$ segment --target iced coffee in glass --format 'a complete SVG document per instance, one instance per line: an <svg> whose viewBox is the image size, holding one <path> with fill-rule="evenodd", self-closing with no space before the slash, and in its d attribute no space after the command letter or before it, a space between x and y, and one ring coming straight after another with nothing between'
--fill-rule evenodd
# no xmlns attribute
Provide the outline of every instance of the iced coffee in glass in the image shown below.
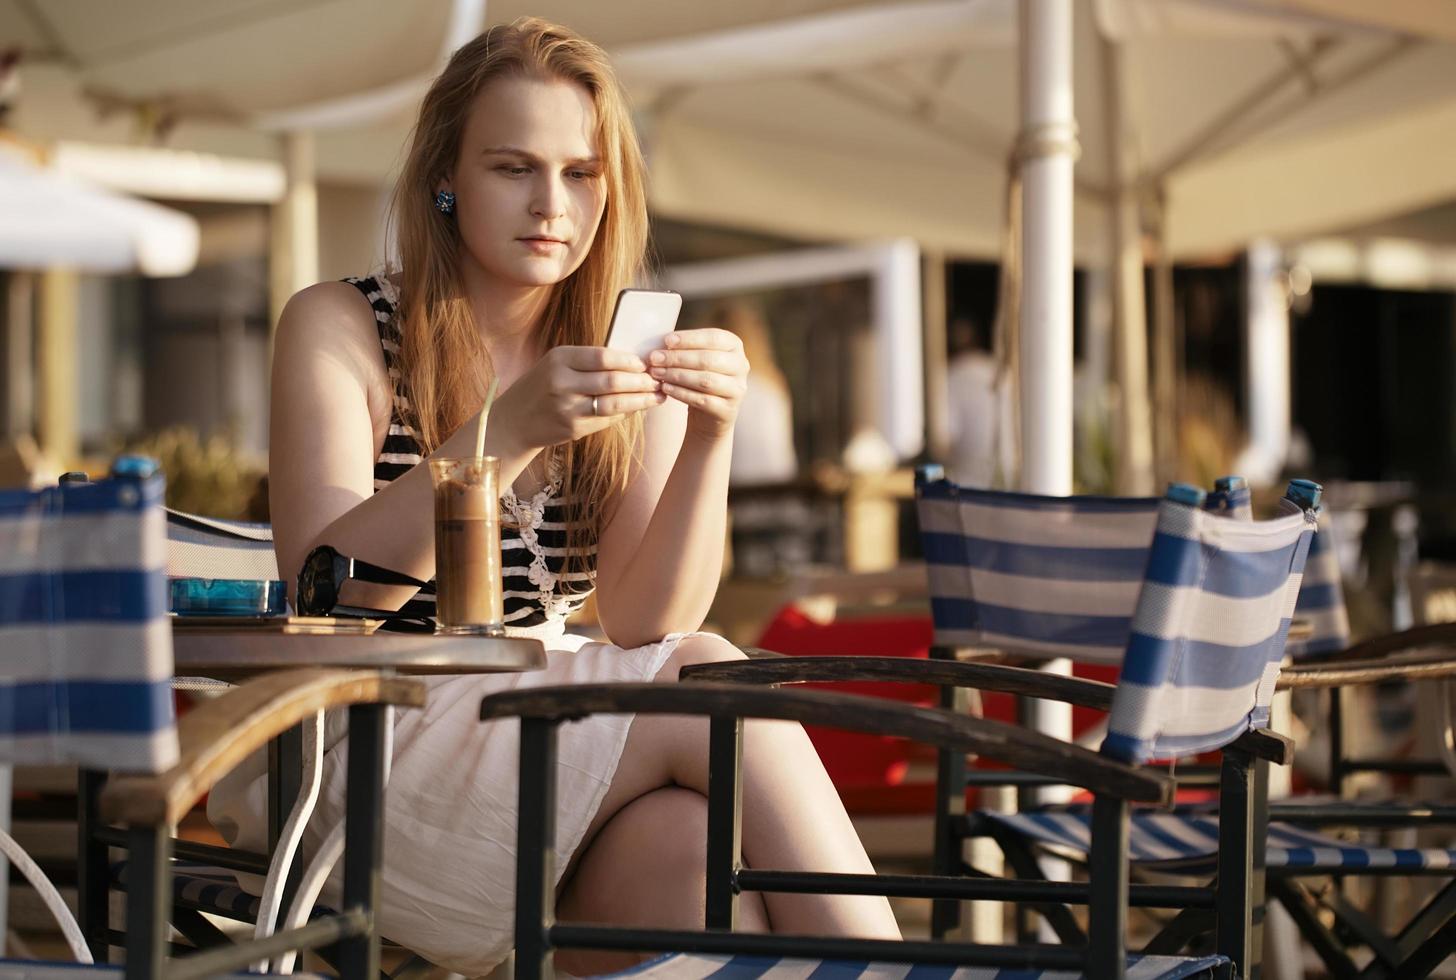
<svg viewBox="0 0 1456 980"><path fill-rule="evenodd" d="M498 481L499 461L496 457L431 459L430 464L434 493L437 610L436 615L439 632L496 635L503 634L503 613Z"/></svg>

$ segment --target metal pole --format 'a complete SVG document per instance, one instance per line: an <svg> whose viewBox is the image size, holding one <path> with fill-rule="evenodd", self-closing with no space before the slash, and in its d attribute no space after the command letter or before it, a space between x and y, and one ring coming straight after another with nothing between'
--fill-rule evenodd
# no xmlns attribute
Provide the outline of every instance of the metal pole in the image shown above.
<svg viewBox="0 0 1456 980"><path fill-rule="evenodd" d="M1023 208L1024 212L1021 353L1022 382L1023 490L1063 496L1072 491L1072 323L1073 169L1076 151L1072 85L1072 6L1070 0L1023 0L1020 11Z"/></svg>
<svg viewBox="0 0 1456 980"><path fill-rule="evenodd" d="M945 254L936 250L923 253L924 377L924 409L927 457L933 461L946 462L949 453L947 369L947 263Z"/></svg>
<svg viewBox="0 0 1456 980"><path fill-rule="evenodd" d="M1073 338L1073 169L1077 151L1072 82L1073 7L1070 0L1022 0L1019 21L1020 56L1022 193L1023 210L1020 368L1021 372L1022 490L1045 495L1067 495L1072 492L1073 430L1072 392ZM1071 706L1046 702L1030 702L1024 720L1033 729L1068 740L1071 735ZM1051 660L1044 668L1049 673L1070 674L1069 660Z"/></svg>
<svg viewBox="0 0 1456 980"><path fill-rule="evenodd" d="M63 469L71 468L79 454L77 419L79 399L79 357L77 343L79 276L74 269L52 268L40 273L41 291L39 341L36 353L36 369L40 379L37 417L38 441L48 460Z"/></svg>
<svg viewBox="0 0 1456 980"><path fill-rule="evenodd" d="M1159 193L1156 215L1156 254L1153 275L1153 391L1156 479L1163 484L1176 479L1179 459L1178 438L1178 393L1181 381L1179 368L1182 352L1175 309L1173 264L1168 244L1168 213L1165 194Z"/></svg>
<svg viewBox="0 0 1456 980"><path fill-rule="evenodd" d="M1247 277L1246 361L1248 419L1250 443L1244 473L1254 483L1268 483L1277 477L1284 464L1288 449L1291 419L1290 400L1290 347L1288 303L1280 273L1282 257L1279 247L1271 241L1261 240L1250 245L1247 255Z"/></svg>
<svg viewBox="0 0 1456 980"><path fill-rule="evenodd" d="M1117 42L1104 39L1101 48L1104 67L1104 93L1108 123L1108 166L1113 187L1108 200L1112 278L1115 366L1118 394L1115 481L1118 493L1129 495L1150 495L1153 491L1153 446L1148 377L1147 325L1145 303L1141 221L1132 162L1131 136L1124 101L1124 66L1122 50Z"/></svg>

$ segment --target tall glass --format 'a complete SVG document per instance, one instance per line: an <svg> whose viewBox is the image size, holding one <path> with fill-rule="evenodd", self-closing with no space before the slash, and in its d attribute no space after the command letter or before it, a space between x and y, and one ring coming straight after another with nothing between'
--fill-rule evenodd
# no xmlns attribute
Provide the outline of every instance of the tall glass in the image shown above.
<svg viewBox="0 0 1456 980"><path fill-rule="evenodd" d="M496 457L431 459L430 464L434 493L437 611L438 630L444 633L498 635L504 633L499 508L499 461Z"/></svg>

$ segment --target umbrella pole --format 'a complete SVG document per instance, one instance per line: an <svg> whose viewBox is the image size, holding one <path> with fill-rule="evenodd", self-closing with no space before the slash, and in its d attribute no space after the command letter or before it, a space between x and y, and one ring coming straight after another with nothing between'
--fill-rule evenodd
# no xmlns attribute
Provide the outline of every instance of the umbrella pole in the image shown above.
<svg viewBox="0 0 1456 980"><path fill-rule="evenodd" d="M1072 81L1073 10L1071 0L1021 0L1019 23L1022 128L1016 152L1022 177L1020 392L1022 444L1021 489L1044 495L1069 495L1073 489L1073 376L1073 171L1077 150ZM1023 703L1023 719L1029 727L1063 739L1071 737L1071 713L1069 705L1030 700ZM1070 660L1051 660L1043 669L1050 673L1071 674Z"/></svg>
<svg viewBox="0 0 1456 980"><path fill-rule="evenodd" d="M1144 286L1144 267L1140 213L1133 170L1130 124L1124 103L1123 52L1117 41L1104 38L1101 45L1108 134L1108 168L1113 183L1108 197L1114 342L1114 372L1118 391L1116 419L1114 482L1118 494L1142 496L1152 494L1154 461L1151 410L1149 402L1147 331Z"/></svg>
<svg viewBox="0 0 1456 980"><path fill-rule="evenodd" d="M53 465L65 470L74 467L79 457L79 440L76 411L79 398L79 355L77 343L79 290L79 277L75 269L54 267L40 273L40 312L36 358L40 383L36 422L38 441L46 459Z"/></svg>
<svg viewBox="0 0 1456 980"><path fill-rule="evenodd" d="M1021 160L1023 207L1021 315L1021 363L1022 489L1038 494L1064 495L1072 492L1072 272L1073 170L1076 153L1076 126L1073 114L1072 78L1072 6L1070 0L1022 0L1020 21L1022 129L1017 152Z"/></svg>
<svg viewBox="0 0 1456 980"><path fill-rule="evenodd" d="M1155 418L1156 478L1161 483L1178 479L1179 455L1179 416L1178 393L1182 383L1183 345L1175 308L1173 267L1168 242L1166 193L1159 192L1156 208L1156 255L1152 279L1153 287L1154 404Z"/></svg>

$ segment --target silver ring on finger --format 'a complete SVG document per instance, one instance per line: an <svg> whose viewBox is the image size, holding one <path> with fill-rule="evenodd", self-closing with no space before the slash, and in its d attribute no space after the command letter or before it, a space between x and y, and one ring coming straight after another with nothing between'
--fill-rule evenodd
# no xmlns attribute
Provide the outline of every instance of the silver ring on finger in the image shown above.
<svg viewBox="0 0 1456 980"><path fill-rule="evenodd" d="M598 396L593 396L591 403L592 413L595 416L599 415L598 400Z"/></svg>

